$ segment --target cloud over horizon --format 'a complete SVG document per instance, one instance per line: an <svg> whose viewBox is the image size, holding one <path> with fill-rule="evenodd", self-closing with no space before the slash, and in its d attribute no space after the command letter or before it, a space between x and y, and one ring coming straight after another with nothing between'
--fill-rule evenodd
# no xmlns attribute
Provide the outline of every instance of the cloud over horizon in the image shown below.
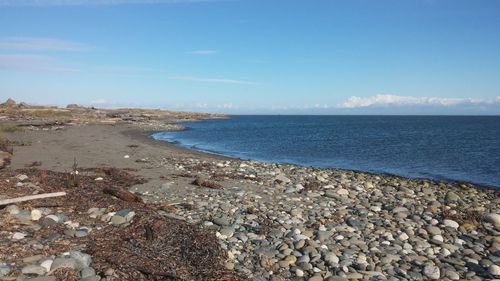
<svg viewBox="0 0 500 281"><path fill-rule="evenodd" d="M340 108L349 108L347 109L358 108L380 106L443 106L445 107L467 105L487 105L500 104L500 95L493 99L456 98L425 97L399 96L400 95L379 94L378 95L367 97L366 98L353 96L339 105Z"/></svg>

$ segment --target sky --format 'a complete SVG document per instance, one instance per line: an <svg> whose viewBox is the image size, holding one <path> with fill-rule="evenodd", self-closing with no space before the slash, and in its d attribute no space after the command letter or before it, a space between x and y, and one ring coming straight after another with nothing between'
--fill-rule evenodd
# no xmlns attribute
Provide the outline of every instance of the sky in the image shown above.
<svg viewBox="0 0 500 281"><path fill-rule="evenodd" d="M500 114L500 1L494 0L179 0L0 0L0 99L12 98L34 104L65 105L71 103L100 107L143 107L238 114Z"/></svg>

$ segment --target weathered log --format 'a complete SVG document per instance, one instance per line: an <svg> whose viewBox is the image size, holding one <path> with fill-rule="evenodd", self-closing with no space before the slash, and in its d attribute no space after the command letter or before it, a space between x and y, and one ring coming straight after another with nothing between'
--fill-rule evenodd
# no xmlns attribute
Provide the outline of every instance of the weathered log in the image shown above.
<svg viewBox="0 0 500 281"><path fill-rule="evenodd" d="M61 196L65 196L67 192L53 192L55 193L50 193L33 195L20 197L7 199L0 200L0 206L5 205L21 202L34 200L48 198Z"/></svg>
<svg viewBox="0 0 500 281"><path fill-rule="evenodd" d="M131 202L138 202L142 203L143 201L141 197L131 192L125 190L113 188L104 188L103 192L107 194L109 194L118 198L124 201Z"/></svg>

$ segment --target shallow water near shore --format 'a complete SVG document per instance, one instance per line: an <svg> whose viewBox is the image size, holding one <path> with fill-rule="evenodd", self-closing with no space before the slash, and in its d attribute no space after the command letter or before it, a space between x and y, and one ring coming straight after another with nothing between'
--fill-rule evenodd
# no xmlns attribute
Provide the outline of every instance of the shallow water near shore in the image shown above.
<svg viewBox="0 0 500 281"><path fill-rule="evenodd" d="M500 116L233 116L225 121L220 119L180 124L191 128L187 131L154 133L153 138L174 143L180 146L206 152L247 159L269 162L286 163L325 168L338 168L380 173L387 173L412 178L427 178L441 180L464 181L486 186L500 188Z"/></svg>

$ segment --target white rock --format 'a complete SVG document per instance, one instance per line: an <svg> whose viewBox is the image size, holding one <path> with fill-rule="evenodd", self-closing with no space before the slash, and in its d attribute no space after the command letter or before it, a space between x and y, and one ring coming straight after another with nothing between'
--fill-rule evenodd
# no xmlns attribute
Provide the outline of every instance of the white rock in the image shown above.
<svg viewBox="0 0 500 281"><path fill-rule="evenodd" d="M459 227L459 224L456 222L452 220L446 219L443 222L443 223L446 227L450 227L456 229L460 228Z"/></svg>
<svg viewBox="0 0 500 281"><path fill-rule="evenodd" d="M434 234L433 239L440 242L444 242L444 240L443 236L439 235L435 235Z"/></svg>
<svg viewBox="0 0 500 281"><path fill-rule="evenodd" d="M296 276L299 277L303 277L304 275L304 271L300 270L302 269L297 268L295 271Z"/></svg>
<svg viewBox="0 0 500 281"><path fill-rule="evenodd" d="M342 189L338 189L336 192L337 194L342 195L349 195L349 191L346 189L340 188Z"/></svg>
<svg viewBox="0 0 500 281"><path fill-rule="evenodd" d="M127 159L131 157L129 155L125 155L124 158Z"/></svg>
<svg viewBox="0 0 500 281"><path fill-rule="evenodd" d="M15 240L21 240L25 238L28 235L20 232L16 232L12 235L12 239Z"/></svg>
<svg viewBox="0 0 500 281"><path fill-rule="evenodd" d="M18 206L14 205L10 205L5 208L5 210L11 215L15 215L20 213L20 210Z"/></svg>
<svg viewBox="0 0 500 281"><path fill-rule="evenodd" d="M59 217L55 215L46 215L48 216L44 217L52 220L56 222L56 223L60 221Z"/></svg>
<svg viewBox="0 0 500 281"><path fill-rule="evenodd" d="M19 174L21 175L17 175L16 178L20 181L24 181L28 179L28 176L23 174Z"/></svg>
<svg viewBox="0 0 500 281"><path fill-rule="evenodd" d="M492 275L496 277L500 277L500 266L494 264L489 267L489 273Z"/></svg>
<svg viewBox="0 0 500 281"><path fill-rule="evenodd" d="M491 223L496 226L500 226L500 214L492 213L487 213L489 214L485 214L485 220Z"/></svg>
<svg viewBox="0 0 500 281"><path fill-rule="evenodd" d="M410 238L409 237L406 233L403 232L403 233L398 236L398 239L402 241L404 241Z"/></svg>
<svg viewBox="0 0 500 281"><path fill-rule="evenodd" d="M41 211L37 209L33 209L31 212L31 218L33 221L37 221L42 217L42 213Z"/></svg>
<svg viewBox="0 0 500 281"><path fill-rule="evenodd" d="M45 268L47 272L49 272L53 262L53 260L49 259L44 261L39 265L44 268Z"/></svg>
<svg viewBox="0 0 500 281"><path fill-rule="evenodd" d="M102 177L99 177L95 178L95 181L101 181L104 179Z"/></svg>

